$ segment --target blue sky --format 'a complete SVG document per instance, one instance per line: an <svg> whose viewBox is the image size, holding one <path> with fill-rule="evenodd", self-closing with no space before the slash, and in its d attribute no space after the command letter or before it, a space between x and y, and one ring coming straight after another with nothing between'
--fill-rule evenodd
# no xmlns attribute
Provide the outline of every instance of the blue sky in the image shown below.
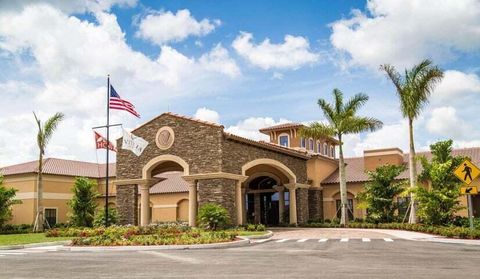
<svg viewBox="0 0 480 279"><path fill-rule="evenodd" d="M143 1L129 0L93 1L0 1L0 92L6 105L0 117L0 166L36 159L34 122L30 111L35 110L44 118L58 111L63 111L67 118L53 139L47 152L47 156L93 161L97 160L90 127L103 124L105 101L105 75L110 73L116 89L121 96L132 101L142 116L140 121L122 112L112 112L112 119L131 129L167 110L223 124L227 131L255 139L266 139L256 131L262 127L286 121L306 122L323 118L316 104L318 98L330 99L332 88L340 88L347 97L359 92L369 94L370 100L360 113L381 119L385 125L379 132L349 136L344 144L348 156L361 155L364 149L396 146L407 150L407 128L399 113L396 96L392 85L378 69L381 63L391 63L401 70L429 57L445 71L445 77L435 91L428 106L416 124L416 141L418 149L425 149L435 140L453 138L457 147L480 146L480 133L475 128L480 96L480 51L480 3L474 0L416 1L412 0L330 1ZM121 131L113 131L116 137Z"/></svg>

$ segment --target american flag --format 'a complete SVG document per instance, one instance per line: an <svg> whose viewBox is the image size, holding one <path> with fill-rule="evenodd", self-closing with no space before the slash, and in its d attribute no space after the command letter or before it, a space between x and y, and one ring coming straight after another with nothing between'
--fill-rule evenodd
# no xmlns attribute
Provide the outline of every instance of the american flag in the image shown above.
<svg viewBox="0 0 480 279"><path fill-rule="evenodd" d="M139 114L135 109L134 105L127 101L121 98L115 90L111 84L110 86L110 95L109 108L114 109L127 111L139 118L141 118Z"/></svg>

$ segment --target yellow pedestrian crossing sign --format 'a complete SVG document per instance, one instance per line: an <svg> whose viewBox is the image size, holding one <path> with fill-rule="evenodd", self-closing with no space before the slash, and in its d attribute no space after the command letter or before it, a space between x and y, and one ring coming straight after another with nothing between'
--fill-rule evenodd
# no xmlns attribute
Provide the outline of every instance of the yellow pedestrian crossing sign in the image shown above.
<svg viewBox="0 0 480 279"><path fill-rule="evenodd" d="M461 194L468 195L474 195L478 194L478 190L476 186L465 186L461 187Z"/></svg>
<svg viewBox="0 0 480 279"><path fill-rule="evenodd" d="M480 169L471 162L468 160L466 160L462 163L455 169L454 174L463 182L468 185L470 185L475 178L479 175L480 175Z"/></svg>

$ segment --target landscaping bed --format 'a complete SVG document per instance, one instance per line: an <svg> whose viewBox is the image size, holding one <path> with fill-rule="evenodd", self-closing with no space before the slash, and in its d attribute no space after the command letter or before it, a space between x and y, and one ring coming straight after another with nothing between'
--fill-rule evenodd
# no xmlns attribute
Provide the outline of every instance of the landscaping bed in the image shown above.
<svg viewBox="0 0 480 279"><path fill-rule="evenodd" d="M464 227L459 227L451 226L453 227L443 226L435 226L420 224L392 223L381 223L377 224L373 223L357 222L348 223L345 227L337 223L330 223L309 223L304 225L303 227L318 228L350 228L373 229L390 229L403 230L426 233L438 235L445 237L451 238L470 239L480 239L480 229L472 229Z"/></svg>
<svg viewBox="0 0 480 279"><path fill-rule="evenodd" d="M205 244L228 242L234 241L237 238L238 232L234 230L225 230L213 231L191 228L185 226L165 225L167 226L157 225L144 226L146 227L128 226L113 226L106 228L84 228L82 229L76 228L54 229L47 231L46 236L51 238L64 237L73 237L72 242L72 246L133 246L156 245L182 245Z"/></svg>

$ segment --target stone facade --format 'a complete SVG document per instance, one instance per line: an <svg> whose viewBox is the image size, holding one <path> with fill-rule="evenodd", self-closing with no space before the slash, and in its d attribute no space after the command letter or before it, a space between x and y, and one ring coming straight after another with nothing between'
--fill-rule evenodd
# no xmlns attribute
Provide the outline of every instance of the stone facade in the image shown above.
<svg viewBox="0 0 480 279"><path fill-rule="evenodd" d="M118 213L119 223L123 225L131 224L134 225L138 224L138 189L137 185L117 185L117 207Z"/></svg>
<svg viewBox="0 0 480 279"><path fill-rule="evenodd" d="M309 215L309 220L320 221L318 220L323 220L323 193L321 189L317 188L310 188L308 192Z"/></svg>
<svg viewBox="0 0 480 279"><path fill-rule="evenodd" d="M231 218L232 224L236 223L235 191L236 181L229 179L206 179L198 181L198 206L200 209L202 205L208 203L215 203L225 207L228 211Z"/></svg>
<svg viewBox="0 0 480 279"><path fill-rule="evenodd" d="M309 209L308 200L309 202L308 194L309 190L306 188L299 188L297 189L296 190L297 210L297 222L300 224L306 224L309 218Z"/></svg>

